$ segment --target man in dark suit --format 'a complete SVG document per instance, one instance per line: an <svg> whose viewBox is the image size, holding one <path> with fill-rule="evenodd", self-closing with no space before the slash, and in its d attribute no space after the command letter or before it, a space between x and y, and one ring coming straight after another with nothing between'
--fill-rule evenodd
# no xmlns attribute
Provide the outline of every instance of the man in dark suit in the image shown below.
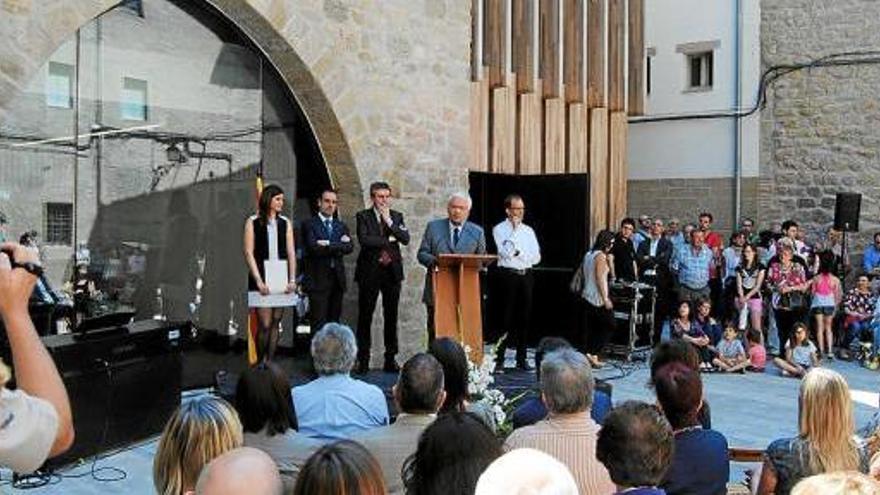
<svg viewBox="0 0 880 495"><path fill-rule="evenodd" d="M425 278L425 284L423 294L423 300L427 310L427 327L429 343L435 339L434 316L434 303L432 279L439 254L486 254L486 243L484 231L481 227L467 220L472 204L470 196L465 193L455 193L449 199L447 205L447 218L432 220L426 227L417 256L419 263L426 267L428 272Z"/></svg>
<svg viewBox="0 0 880 495"><path fill-rule="evenodd" d="M318 332L326 322L339 322L342 306L342 300L346 287L346 277L343 256L353 252L353 245L347 226L336 217L337 205L337 195L334 190L328 189L323 191L318 201L318 214L302 224L305 250L304 263L304 286L309 298L310 309L309 316L312 332Z"/></svg>
<svg viewBox="0 0 880 495"><path fill-rule="evenodd" d="M671 241L664 236L664 223L660 218L654 218L648 238L639 245L636 256L641 280L656 287L656 298L654 315L654 330L653 343L659 343L661 333L664 320L670 315L673 289L673 279L669 267L674 248Z"/></svg>
<svg viewBox="0 0 880 495"><path fill-rule="evenodd" d="M391 188L386 182L374 182L370 187L372 207L356 213L356 228L358 241L361 247L356 264L355 279L359 286L357 339L358 351L357 372L362 373L368 371L371 347L371 324L379 293L381 292L383 305L385 354L383 370L390 372L400 371L394 358L398 350L397 324L399 295L404 274L399 244L408 245L410 236L401 213L390 209Z"/></svg>

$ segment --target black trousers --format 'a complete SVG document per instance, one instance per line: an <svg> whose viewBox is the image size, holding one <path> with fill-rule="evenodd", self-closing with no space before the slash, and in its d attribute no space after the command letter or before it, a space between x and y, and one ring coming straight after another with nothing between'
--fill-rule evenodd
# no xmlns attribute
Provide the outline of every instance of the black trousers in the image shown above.
<svg viewBox="0 0 880 495"><path fill-rule="evenodd" d="M339 322L341 314L344 291L341 285L334 279L331 287L325 290L313 291L309 291L309 316L312 333L313 335L321 329L327 322Z"/></svg>
<svg viewBox="0 0 880 495"><path fill-rule="evenodd" d="M806 310L786 310L775 308L774 313L778 335L780 343L780 354L784 355L785 346L788 342L792 334L793 326L798 322L805 322Z"/></svg>
<svg viewBox="0 0 880 495"><path fill-rule="evenodd" d="M501 292L499 302L503 308L502 330L507 332L507 337L498 348L496 359L497 363L503 363L506 348L513 346L516 350L516 365L526 364L527 334L530 322L532 303L532 292L534 284L534 279L531 271L521 274L511 270L499 268L498 274Z"/></svg>
<svg viewBox="0 0 880 495"><path fill-rule="evenodd" d="M588 302L584 301L586 321L586 333L583 346L586 353L595 355L599 355L608 343L616 325L614 317L613 310L608 309L603 306L595 306Z"/></svg>
<svg viewBox="0 0 880 495"><path fill-rule="evenodd" d="M358 351L358 361L363 362L368 362L372 345L371 334L371 327L373 315L379 294L382 294L382 306L384 322L384 340L385 348L384 357L386 362L393 361L398 351L398 337L397 332L398 308L401 286L401 282L397 280L390 268L381 268L377 271L375 280L359 281L357 339Z"/></svg>

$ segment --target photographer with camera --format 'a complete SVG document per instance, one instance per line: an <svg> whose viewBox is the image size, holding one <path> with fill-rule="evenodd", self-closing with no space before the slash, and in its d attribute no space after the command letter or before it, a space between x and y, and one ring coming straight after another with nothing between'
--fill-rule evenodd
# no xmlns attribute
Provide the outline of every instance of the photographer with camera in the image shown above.
<svg viewBox="0 0 880 495"><path fill-rule="evenodd" d="M4 387L11 376L8 367L0 362L0 465L8 467L17 472L27 473L36 470L46 459L66 451L73 444L74 434L71 410L66 390L54 362L40 340L28 313L28 300L42 271L37 253L21 245L13 243L1 243L0 249L0 316L6 329L16 375L17 389L13 390Z"/></svg>

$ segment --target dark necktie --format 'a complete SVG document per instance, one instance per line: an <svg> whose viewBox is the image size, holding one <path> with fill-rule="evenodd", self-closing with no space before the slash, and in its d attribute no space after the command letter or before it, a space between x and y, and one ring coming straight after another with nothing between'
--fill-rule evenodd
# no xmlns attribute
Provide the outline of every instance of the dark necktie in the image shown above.
<svg viewBox="0 0 880 495"><path fill-rule="evenodd" d="M453 247L456 248L460 238L460 227L455 227L453 231Z"/></svg>
<svg viewBox="0 0 880 495"><path fill-rule="evenodd" d="M324 222L325 229L329 240L332 235L332 220L327 218Z"/></svg>
<svg viewBox="0 0 880 495"><path fill-rule="evenodd" d="M379 260L379 264L384 267L390 265L393 260L391 253L388 247L384 246L380 249ZM389 236L389 229L387 225L383 220L379 219L380 231L382 236L387 240Z"/></svg>

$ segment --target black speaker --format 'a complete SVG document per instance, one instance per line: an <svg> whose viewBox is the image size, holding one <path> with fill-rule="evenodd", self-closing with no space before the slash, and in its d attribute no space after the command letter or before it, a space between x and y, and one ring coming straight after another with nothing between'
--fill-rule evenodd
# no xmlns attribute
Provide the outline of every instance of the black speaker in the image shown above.
<svg viewBox="0 0 880 495"><path fill-rule="evenodd" d="M837 193L836 198L834 220L834 227L836 230L850 232L858 232L859 228L860 207L862 195L859 193Z"/></svg>
<svg viewBox="0 0 880 495"><path fill-rule="evenodd" d="M75 442L69 451L47 462L47 467L54 468L115 448L124 446L160 433L168 419L180 404L182 373L182 363L179 345L189 326L147 321L120 328L112 328L81 335L69 334L44 337L43 341L55 361L67 389L74 421Z"/></svg>

